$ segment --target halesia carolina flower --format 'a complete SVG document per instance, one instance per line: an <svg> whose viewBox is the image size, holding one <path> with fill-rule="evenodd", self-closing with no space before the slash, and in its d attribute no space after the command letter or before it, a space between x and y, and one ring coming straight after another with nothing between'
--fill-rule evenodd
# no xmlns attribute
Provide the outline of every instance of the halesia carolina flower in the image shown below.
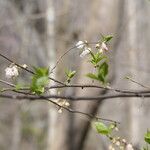
<svg viewBox="0 0 150 150"><path fill-rule="evenodd" d="M6 78L11 79L9 78L17 77L19 74L18 69L16 65L13 66L9 67L8 66L5 70L5 72Z"/></svg>
<svg viewBox="0 0 150 150"><path fill-rule="evenodd" d="M77 48L80 49L84 48L85 44L86 43L82 41L78 41L76 45Z"/></svg>
<svg viewBox="0 0 150 150"><path fill-rule="evenodd" d="M92 48L85 47L85 48L80 55L81 59L82 58L88 54L90 53L91 49Z"/></svg>
<svg viewBox="0 0 150 150"><path fill-rule="evenodd" d="M108 51L108 48L105 42L102 42L100 50L100 53L103 53L104 51Z"/></svg>

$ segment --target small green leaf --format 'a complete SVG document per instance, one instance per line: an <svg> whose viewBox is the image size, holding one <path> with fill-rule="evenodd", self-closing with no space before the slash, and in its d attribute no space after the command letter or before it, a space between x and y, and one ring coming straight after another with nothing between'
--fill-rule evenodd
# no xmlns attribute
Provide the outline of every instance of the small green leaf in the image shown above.
<svg viewBox="0 0 150 150"><path fill-rule="evenodd" d="M117 126L114 124L110 124L109 127L110 130L112 130Z"/></svg>
<svg viewBox="0 0 150 150"><path fill-rule="evenodd" d="M98 80L98 78L95 74L89 73L87 74L86 75L86 76L92 79Z"/></svg>
<svg viewBox="0 0 150 150"><path fill-rule="evenodd" d="M105 83L106 77L108 73L108 64L105 62L99 66L98 72L98 76L99 80L103 83Z"/></svg>
<svg viewBox="0 0 150 150"><path fill-rule="evenodd" d="M114 36L109 35L108 36L104 36L102 40L102 42L105 42L106 43L110 41L113 37Z"/></svg>
<svg viewBox="0 0 150 150"><path fill-rule="evenodd" d="M46 76L42 76L44 77L37 78L36 84L38 85L36 86L44 86L48 84L48 77Z"/></svg>
<svg viewBox="0 0 150 150"><path fill-rule="evenodd" d="M49 70L46 68L38 68L34 67L35 72L34 73L32 77L32 82L30 86L30 88L33 93L40 94L44 93L45 89L45 86L48 84L49 80Z"/></svg>
<svg viewBox="0 0 150 150"><path fill-rule="evenodd" d="M150 131L146 131L148 132L144 135L144 139L146 143L150 144Z"/></svg>
<svg viewBox="0 0 150 150"><path fill-rule="evenodd" d="M105 135L111 134L110 133L109 128L103 123L101 122L95 122L95 126L98 133Z"/></svg>
<svg viewBox="0 0 150 150"><path fill-rule="evenodd" d="M67 78L67 79L68 84L75 75L76 73L76 71L67 70L65 71Z"/></svg>
<svg viewBox="0 0 150 150"><path fill-rule="evenodd" d="M72 71L69 76L70 78L74 77L74 76L76 73L76 71Z"/></svg>
<svg viewBox="0 0 150 150"><path fill-rule="evenodd" d="M99 52L95 53L97 54L92 53L92 55L90 56L92 56L90 60L88 61L90 62L95 66L93 67L98 66L98 63L104 59L108 60L107 59L107 56L106 56Z"/></svg>
<svg viewBox="0 0 150 150"><path fill-rule="evenodd" d="M33 67L35 72L33 73L37 76L48 76L49 72L49 69L48 68L40 67Z"/></svg>
<svg viewBox="0 0 150 150"><path fill-rule="evenodd" d="M111 124L108 126L110 134L114 129L115 129L116 125L117 124L112 123L114 124Z"/></svg>

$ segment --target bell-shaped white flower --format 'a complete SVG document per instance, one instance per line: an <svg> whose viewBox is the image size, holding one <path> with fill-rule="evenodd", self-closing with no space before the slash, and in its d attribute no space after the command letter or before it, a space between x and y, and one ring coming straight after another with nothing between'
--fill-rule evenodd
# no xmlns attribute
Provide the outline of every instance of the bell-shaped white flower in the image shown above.
<svg viewBox="0 0 150 150"><path fill-rule="evenodd" d="M108 51L108 48L105 42L102 42L101 47L99 51L101 53L105 52L103 51Z"/></svg>
<svg viewBox="0 0 150 150"><path fill-rule="evenodd" d="M80 55L81 59L82 58L88 54L90 53L91 49L92 48L85 47L81 54Z"/></svg>
<svg viewBox="0 0 150 150"><path fill-rule="evenodd" d="M79 49L83 49L85 45L85 42L82 41L78 41L76 45L77 48Z"/></svg>

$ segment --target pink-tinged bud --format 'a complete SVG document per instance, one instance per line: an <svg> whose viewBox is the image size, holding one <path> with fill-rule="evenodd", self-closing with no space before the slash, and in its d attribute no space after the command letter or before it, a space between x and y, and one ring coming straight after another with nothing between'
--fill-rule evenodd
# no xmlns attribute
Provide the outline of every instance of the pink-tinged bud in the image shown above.
<svg viewBox="0 0 150 150"><path fill-rule="evenodd" d="M101 49L107 51L108 51L108 48L106 44L105 43L104 41L101 45Z"/></svg>

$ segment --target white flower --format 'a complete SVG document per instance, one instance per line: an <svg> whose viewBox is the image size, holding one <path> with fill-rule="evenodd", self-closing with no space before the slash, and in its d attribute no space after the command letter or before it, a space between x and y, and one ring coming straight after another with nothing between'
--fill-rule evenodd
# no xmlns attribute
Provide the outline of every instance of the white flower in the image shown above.
<svg viewBox="0 0 150 150"><path fill-rule="evenodd" d="M104 52L102 51L108 51L108 48L106 44L104 43L106 42L102 42L101 47L99 52L102 53Z"/></svg>
<svg viewBox="0 0 150 150"><path fill-rule="evenodd" d="M82 41L78 41L76 45L77 48L80 49L84 48L85 44L86 43Z"/></svg>
<svg viewBox="0 0 150 150"><path fill-rule="evenodd" d="M22 67L26 69L28 66L25 64L23 64Z"/></svg>
<svg viewBox="0 0 150 150"><path fill-rule="evenodd" d="M18 69L16 65L10 67L8 67L5 69L5 73L7 79L8 78L9 79L13 77L17 77L19 74Z"/></svg>
<svg viewBox="0 0 150 150"><path fill-rule="evenodd" d="M85 47L85 48L80 55L81 59L82 58L88 54L90 53L91 49L92 48Z"/></svg>
<svg viewBox="0 0 150 150"><path fill-rule="evenodd" d="M101 46L101 48L107 51L108 51L108 48L106 44L105 43L104 41Z"/></svg>
<svg viewBox="0 0 150 150"><path fill-rule="evenodd" d="M102 53L103 53L103 49L100 49L99 52Z"/></svg>
<svg viewBox="0 0 150 150"><path fill-rule="evenodd" d="M131 144L127 144L126 149L127 150L134 150L132 145Z"/></svg>

